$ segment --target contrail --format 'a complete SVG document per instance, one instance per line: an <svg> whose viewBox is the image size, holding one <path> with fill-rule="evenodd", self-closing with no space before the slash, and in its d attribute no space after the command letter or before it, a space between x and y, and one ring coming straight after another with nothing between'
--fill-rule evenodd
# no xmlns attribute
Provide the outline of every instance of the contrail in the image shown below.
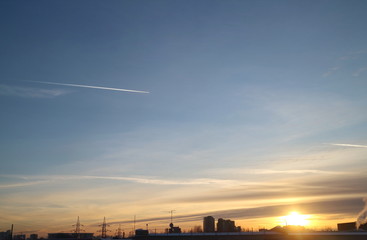
<svg viewBox="0 0 367 240"><path fill-rule="evenodd" d="M330 145L339 146L350 147L363 148L367 148L367 146L365 145L361 145L347 144L343 144L333 143Z"/></svg>
<svg viewBox="0 0 367 240"><path fill-rule="evenodd" d="M63 86L76 87L86 88L99 89L105 90L118 91L128 92L141 93L150 93L146 91L134 90L127 89L113 88L97 86L83 85L78 84L62 83L51 82L35 81L28 81L31 82L40 83L44 84L57 85Z"/></svg>

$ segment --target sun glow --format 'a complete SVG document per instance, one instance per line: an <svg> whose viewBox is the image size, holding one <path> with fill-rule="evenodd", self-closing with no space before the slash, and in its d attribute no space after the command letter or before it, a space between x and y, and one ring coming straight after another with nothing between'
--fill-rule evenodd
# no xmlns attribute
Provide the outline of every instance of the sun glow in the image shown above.
<svg viewBox="0 0 367 240"><path fill-rule="evenodd" d="M309 224L309 215L304 215L300 214L297 212L290 212L289 215L281 217L284 221L286 226L287 225L302 226L304 226Z"/></svg>

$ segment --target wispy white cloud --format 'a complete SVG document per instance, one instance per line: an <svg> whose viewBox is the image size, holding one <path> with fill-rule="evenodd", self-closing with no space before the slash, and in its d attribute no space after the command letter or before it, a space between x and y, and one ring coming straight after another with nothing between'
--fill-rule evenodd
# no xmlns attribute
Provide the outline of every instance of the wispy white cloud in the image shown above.
<svg viewBox="0 0 367 240"><path fill-rule="evenodd" d="M359 77L363 72L367 71L367 66L365 67L360 68L352 74L354 77Z"/></svg>
<svg viewBox="0 0 367 240"><path fill-rule="evenodd" d="M202 193L198 192L198 193L185 196L175 197L180 202L201 202L236 201L246 199L248 205L252 200L254 204L256 204L262 201L267 201L270 197L274 203L276 201L282 202L290 199L304 201L308 198L309 200L338 198L353 197L351 198L364 196L365 192L364 179L364 175L356 173L338 177L330 176L326 176L319 178L314 176L305 178L299 177L286 178L282 180L278 178L273 178L272 181L254 182L248 182L244 181L242 185L237 185L232 188L222 189L214 189L206 191ZM174 199L168 199L172 202Z"/></svg>
<svg viewBox="0 0 367 240"><path fill-rule="evenodd" d="M302 174L333 175L346 175L351 174L350 172L342 171L334 171L330 170L330 171L325 170L313 169L259 169L255 169L247 168L243 169L239 168L229 168L225 169L211 169L207 172L213 173L215 172L219 173L236 174L257 175L274 175L279 174L288 175L292 175L296 174L297 175Z"/></svg>
<svg viewBox="0 0 367 240"><path fill-rule="evenodd" d="M332 143L329 145L337 146L348 147L363 148L367 148L367 145L362 145L350 144L336 143Z"/></svg>
<svg viewBox="0 0 367 240"><path fill-rule="evenodd" d="M335 66L337 67L333 67L331 68L321 76L326 77L327 77L331 75L341 67Z"/></svg>
<svg viewBox="0 0 367 240"><path fill-rule="evenodd" d="M252 171L248 171L254 174L302 174L306 173L317 174L327 174L336 175L349 174L348 172L334 171L329 171L313 169L296 169L282 170L264 169L253 169Z"/></svg>
<svg viewBox="0 0 367 240"><path fill-rule="evenodd" d="M357 59L360 55L362 55L366 53L366 50L360 50L358 51L354 51L350 52L345 55L338 58L338 60L340 60L344 61Z"/></svg>
<svg viewBox="0 0 367 240"><path fill-rule="evenodd" d="M60 96L69 93L69 91L67 91L60 89L45 89L39 88L23 87L0 84L0 95L9 96L14 96L28 98L50 98Z"/></svg>
<svg viewBox="0 0 367 240"><path fill-rule="evenodd" d="M149 93L148 91L134 90L117 88L105 87L99 86L83 85L79 84L61 83L52 82L34 81L28 81L31 82L45 84L53 85L66 86L71 87L88 88L105 90L116 91L128 92L141 93Z"/></svg>
<svg viewBox="0 0 367 240"><path fill-rule="evenodd" d="M214 179L205 178L199 179L193 179L173 180L163 179L151 178L129 177L119 177L97 176L82 176L79 178L86 179L95 179L110 180L123 181L127 181L144 184L165 185L196 185L217 184L231 184L235 181L230 180Z"/></svg>
<svg viewBox="0 0 367 240"><path fill-rule="evenodd" d="M343 61L344 61L352 59L353 59L357 58L355 56L345 55L346 56L342 56L337 59Z"/></svg>
<svg viewBox="0 0 367 240"><path fill-rule="evenodd" d="M366 55L367 52L364 50L360 50L362 51L356 51L347 53L346 55L342 56L337 59L337 65L339 66L336 66L329 68L326 72L322 74L323 77L327 77L333 74L337 71L340 70L345 70L348 66L345 64L348 62L356 62L358 58L362 58L361 57ZM366 67L362 67L356 70L352 73L352 76L357 77L359 77L361 73L367 70L367 65Z"/></svg>
<svg viewBox="0 0 367 240"><path fill-rule="evenodd" d="M206 185L210 184L221 185L228 185L237 184L239 183L233 180L217 179L208 178L192 179L183 179L177 180L163 179L159 179L154 177L150 178L138 177L130 177L108 176L90 176L62 175L40 176L34 176L0 175L0 176L5 177L11 177L21 179L38 180L36 181L25 182L19 183L15 183L0 185L0 188L10 188L21 187L40 184L55 182L74 180L92 179L99 180L103 180L124 181L137 183L141 184L162 185Z"/></svg>
<svg viewBox="0 0 367 240"><path fill-rule="evenodd" d="M266 89L261 96L254 99L260 103L263 109L267 111L267 114L272 114L271 119L279 125L274 130L278 130L282 128L282 135L287 135L289 140L303 137L318 133L325 130L338 129L345 126L354 124L362 120L364 121L366 117L363 111L363 105L359 104L335 94L329 94L319 95L318 93L305 95L303 92L291 93L276 89L267 91ZM338 118L338 122L334 120Z"/></svg>
<svg viewBox="0 0 367 240"><path fill-rule="evenodd" d="M35 185L43 184L48 182L50 181L44 180L42 181L36 181L26 182L16 183L0 184L0 189L14 188L30 186Z"/></svg>

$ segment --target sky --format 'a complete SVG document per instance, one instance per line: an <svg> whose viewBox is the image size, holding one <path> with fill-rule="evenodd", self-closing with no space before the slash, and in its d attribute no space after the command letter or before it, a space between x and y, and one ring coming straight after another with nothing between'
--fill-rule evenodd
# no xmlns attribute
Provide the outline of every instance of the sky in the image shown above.
<svg viewBox="0 0 367 240"><path fill-rule="evenodd" d="M201 0L109 1L0 1L0 8L0 197L0 231L6 231L13 223L15 233L37 233L44 237L51 232L71 232L78 216L86 232L97 232L105 216L113 235L120 223L125 232L132 231L135 216L136 227L163 230L170 222L170 211L174 209L172 222L186 230L201 224L204 216L229 219L248 229L269 228L284 224L284 217L293 210L308 216L309 227L314 229L335 228L338 222L355 221L365 205L367 172L366 162L367 150L367 33L365 29L367 2L355 0L290 1L286 0L234 1Z"/></svg>

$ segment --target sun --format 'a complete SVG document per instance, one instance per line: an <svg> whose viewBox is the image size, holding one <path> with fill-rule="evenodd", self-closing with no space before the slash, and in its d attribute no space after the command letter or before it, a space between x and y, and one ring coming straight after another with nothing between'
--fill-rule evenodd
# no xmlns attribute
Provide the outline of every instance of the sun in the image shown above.
<svg viewBox="0 0 367 240"><path fill-rule="evenodd" d="M292 212L288 214L290 215L284 216L282 217L285 223L285 225L303 226L310 224L309 223L309 219L308 221L309 215L304 215L300 214L297 212Z"/></svg>

